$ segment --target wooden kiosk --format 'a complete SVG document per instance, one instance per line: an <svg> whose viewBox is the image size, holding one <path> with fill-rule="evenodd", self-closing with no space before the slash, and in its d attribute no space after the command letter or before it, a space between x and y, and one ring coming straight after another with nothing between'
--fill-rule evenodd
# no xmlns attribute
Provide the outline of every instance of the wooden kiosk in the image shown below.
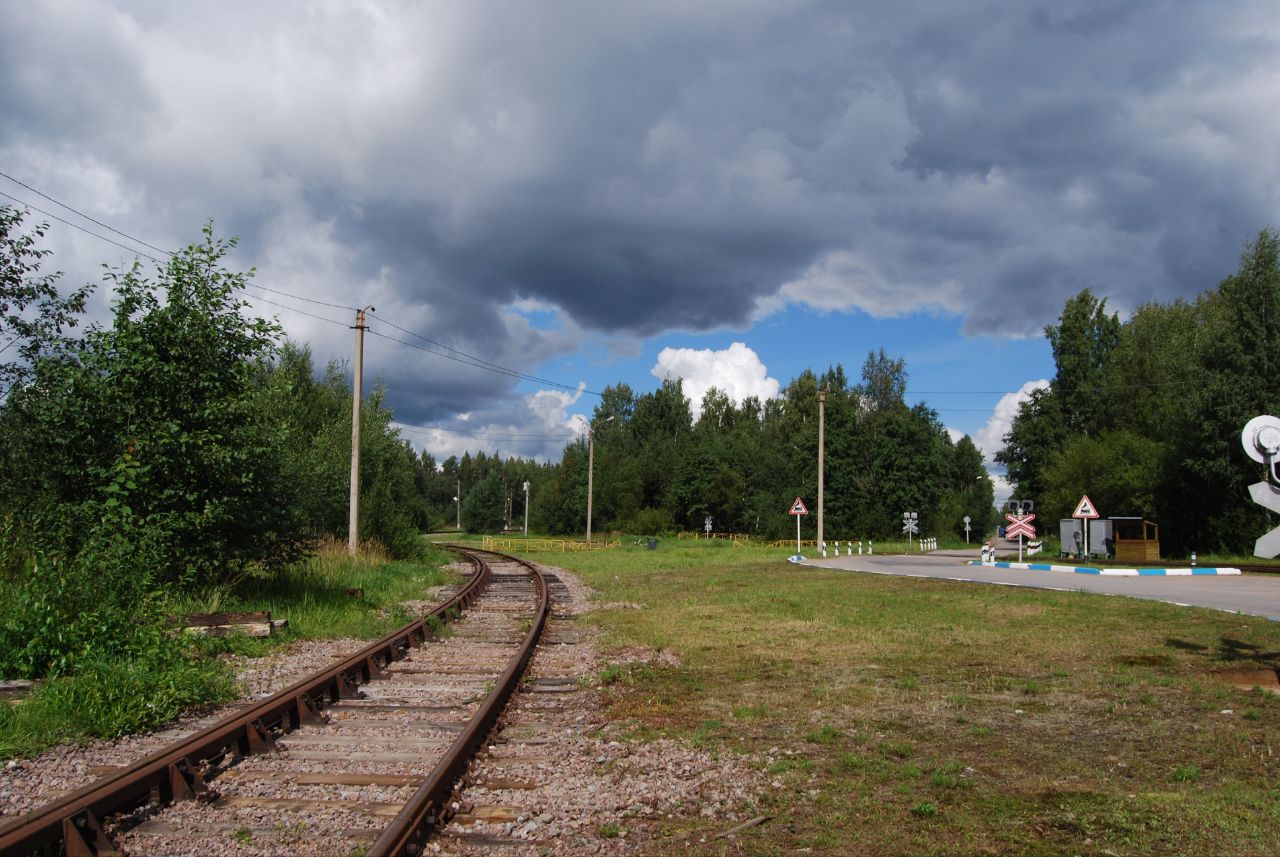
<svg viewBox="0 0 1280 857"><path fill-rule="evenodd" d="M1110 517L1113 524L1113 532L1114 556L1117 561L1126 562L1160 562L1160 552L1158 534L1158 525L1139 517Z"/></svg>

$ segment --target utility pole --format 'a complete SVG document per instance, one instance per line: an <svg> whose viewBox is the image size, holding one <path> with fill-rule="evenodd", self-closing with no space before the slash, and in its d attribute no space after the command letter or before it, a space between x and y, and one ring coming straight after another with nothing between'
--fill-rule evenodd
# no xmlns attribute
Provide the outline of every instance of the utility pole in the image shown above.
<svg viewBox="0 0 1280 857"><path fill-rule="evenodd" d="M356 311L353 392L352 441L352 453L350 477L349 524L348 552L351 557L356 556L358 549L359 521L360 461L363 344L365 327L365 313L374 311L374 307L370 306Z"/></svg>
<svg viewBox="0 0 1280 857"><path fill-rule="evenodd" d="M819 389L818 393L819 415L818 440L818 491L817 514L817 549L820 553L824 549L824 443L826 389Z"/></svg>
<svg viewBox="0 0 1280 857"><path fill-rule="evenodd" d="M592 515L593 485L594 441L594 433L590 425L588 425L589 452L588 490L586 524L586 543L590 545L592 534Z"/></svg>
<svg viewBox="0 0 1280 857"><path fill-rule="evenodd" d="M589 460L586 532L586 543L591 544L592 526L593 482L594 442L594 427L588 422L587 429L589 440ZM615 419L615 416L609 416L601 422L607 423Z"/></svg>
<svg viewBox="0 0 1280 857"><path fill-rule="evenodd" d="M456 529L461 532L460 509L461 493L460 482L459 478L456 482L456 491L454 499L455 501L457 514L456 523Z"/></svg>
<svg viewBox="0 0 1280 857"><path fill-rule="evenodd" d="M523 482L524 495L525 493L524 516L524 529L523 534L527 539L528 531L529 503L529 492L530 484L527 480Z"/></svg>

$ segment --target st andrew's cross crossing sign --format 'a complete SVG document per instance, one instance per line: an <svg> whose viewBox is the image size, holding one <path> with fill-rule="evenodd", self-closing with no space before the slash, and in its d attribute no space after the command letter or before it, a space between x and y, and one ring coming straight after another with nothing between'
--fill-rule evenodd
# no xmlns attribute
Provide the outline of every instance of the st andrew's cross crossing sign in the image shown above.
<svg viewBox="0 0 1280 857"><path fill-rule="evenodd" d="M1036 514L1030 514L1023 516L1019 516L1006 513L1005 517L1010 523L1006 528L1005 537L1011 539L1020 536L1025 536L1031 540L1036 536L1035 529L1031 522L1036 518Z"/></svg>

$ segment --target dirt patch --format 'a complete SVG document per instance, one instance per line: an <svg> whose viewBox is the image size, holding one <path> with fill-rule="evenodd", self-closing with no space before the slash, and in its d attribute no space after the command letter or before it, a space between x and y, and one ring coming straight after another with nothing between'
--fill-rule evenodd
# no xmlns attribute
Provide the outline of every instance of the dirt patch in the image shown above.
<svg viewBox="0 0 1280 857"><path fill-rule="evenodd" d="M1250 690L1258 688L1271 693L1280 694L1280 670L1273 668L1243 668L1218 671L1213 674L1216 679L1244 690Z"/></svg>

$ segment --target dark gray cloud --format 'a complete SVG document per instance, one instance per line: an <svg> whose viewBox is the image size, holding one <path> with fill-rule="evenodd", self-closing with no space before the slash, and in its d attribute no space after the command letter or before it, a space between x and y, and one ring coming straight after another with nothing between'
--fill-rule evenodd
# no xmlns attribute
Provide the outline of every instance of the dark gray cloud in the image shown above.
<svg viewBox="0 0 1280 857"><path fill-rule="evenodd" d="M8 8L0 37L0 160L14 173L166 247L192 239L208 217L243 239L238 258L260 267L262 281L338 303L375 303L388 318L454 347L523 369L576 349L587 335L653 336L669 330L740 326L787 301L889 316L923 308L962 315L970 332L1027 336L1054 318L1066 296L1087 285L1121 309L1202 291L1231 269L1243 242L1276 218L1280 64L1272 4L1113 0L1055 3L728 2L449 4L228 3L202 7L82 1ZM447 420L511 391L511 381L401 348L383 370L406 420ZM538 300L562 313L558 329L509 331L517 300ZM345 354L348 330L294 319L328 353Z"/></svg>

